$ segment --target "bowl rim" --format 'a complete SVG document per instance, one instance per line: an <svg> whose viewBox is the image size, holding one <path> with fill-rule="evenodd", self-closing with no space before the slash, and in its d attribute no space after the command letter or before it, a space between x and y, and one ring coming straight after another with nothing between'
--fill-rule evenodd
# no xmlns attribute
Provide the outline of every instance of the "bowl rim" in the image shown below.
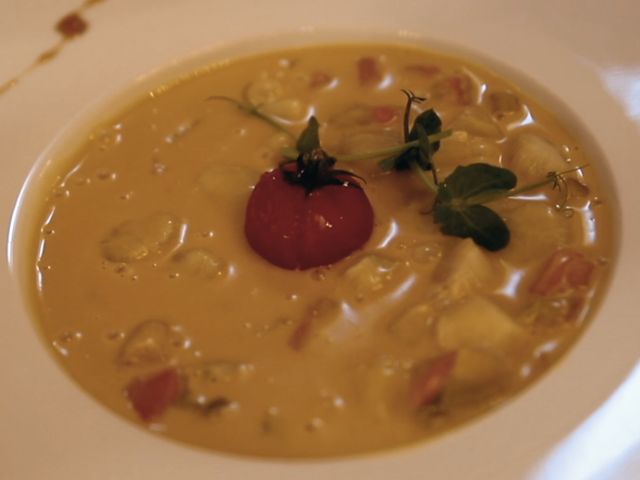
<svg viewBox="0 0 640 480"><path fill-rule="evenodd" d="M124 106L134 94L131 87L127 87L119 98L117 93L109 92L82 110L60 130L55 139L51 141L38 160L18 198L16 207L13 212L7 239L8 245L8 259L14 281L21 282L20 261L16 248L21 242L22 230L28 221L17 214L23 209L29 209L28 200L36 196L28 194L37 182L45 182L42 172L49 167L52 158L60 156L61 148L70 148L72 138L78 138L79 125L95 125L95 121L86 121L98 118L105 118L105 107ZM592 338L596 333L592 333L596 325L600 326L605 320L594 320L583 336L559 364L540 379L532 386L507 405L502 406L495 412L484 416L473 423L473 430L498 428L502 432L510 432L513 441L517 441L523 432L517 430L514 420L520 416L523 409L530 408L531 404L550 405L549 399L543 401L542 396L549 394L549 389L554 389L555 393L551 398L560 399L563 392L570 392L573 387L569 385L558 391L562 376L570 375L575 369L574 356L585 358L593 352L602 352L602 341ZM475 434L470 437L463 432L455 431L435 441L443 444L442 448L431 448L432 441L422 446L403 448L399 451L392 451L387 454L376 454L377 459L373 459L368 455L358 458L323 461L301 462L307 467L312 463L323 470L328 464L342 465L367 463L369 468L380 468L381 464L397 466L397 461L386 462L392 458L415 462L416 456L434 457L428 450L440 452L444 448L462 448L451 444L461 442L469 448L477 443L482 435ZM562 424L562 434L567 433L601 404L624 378L637 361L637 353L625 350L608 364L612 372L615 368L615 375L611 378L596 378L597 392L593 389L583 394L584 405L575 408L571 419L565 418ZM164 67L138 77L134 89L138 92L144 91L146 85L157 82L157 78L165 78L185 69L189 65L201 62L203 58L221 53L220 45L216 47L195 53L184 61L174 61L168 67ZM318 36L353 35L353 31L344 31L306 28L301 30L295 28L290 35L294 38L318 43ZM618 172L608 171L609 181L616 186L620 200L616 200L623 217L625 217L624 203L639 196L625 189L623 180ZM619 226L619 259L627 257L637 232L631 238L627 222L621 222ZM618 262L609 287L610 291L616 286L620 290L620 284L627 275L626 271L633 266L631 262ZM617 311L611 304L614 300L606 298L598 310L597 317L616 316ZM254 43L262 49L272 50L264 36L259 36L247 41L240 49ZM425 42L425 37L387 32L383 34L419 43ZM365 32L358 32L362 39L371 38L370 29ZM595 134L593 126L585 126L586 134ZM245 463L247 458L231 459L224 457L234 463L238 461ZM500 425L494 425L493 418L500 415ZM144 441L137 438L138 433L137 429L135 433L127 432L138 441ZM276 40L277 43L287 36L279 33ZM520 79L509 75L518 85L522 85ZM478 57L478 52L472 52L471 61ZM273 466L274 462L267 460L266 464ZM256 460L257 464L264 465L264 461ZM626 312L622 312L619 316L626 318ZM531 400L523 401L530 393ZM495 65L491 65L489 69L496 71ZM602 332L602 328L597 328L597 335ZM586 378L583 374L573 378ZM105 411L106 415L113 417L112 413ZM233 43L227 46L233 51ZM532 91L526 85L523 90ZM552 377L553 381L546 381L547 377ZM509 410L505 414L501 415L502 410ZM291 467L290 462L286 462L287 468ZM116 86L114 92L122 87ZM458 47L453 45L454 51ZM579 351L579 355L572 352ZM536 98L541 98L535 93ZM540 385L544 382L544 388ZM352 471L350 466L347 470Z"/></svg>

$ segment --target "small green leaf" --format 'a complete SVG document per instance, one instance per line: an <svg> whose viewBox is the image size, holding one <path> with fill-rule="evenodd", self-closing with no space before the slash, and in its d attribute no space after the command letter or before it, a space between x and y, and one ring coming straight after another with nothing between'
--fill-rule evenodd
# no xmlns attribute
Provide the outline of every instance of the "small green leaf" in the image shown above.
<svg viewBox="0 0 640 480"><path fill-rule="evenodd" d="M427 135L431 135L441 131L442 123L441 119L433 109L429 109L419 114L416 118L412 129L409 135L409 140L419 140L419 135L418 126L423 128ZM438 151L440 146L440 142L436 142L431 145L434 153Z"/></svg>
<svg viewBox="0 0 640 480"><path fill-rule="evenodd" d="M481 205L472 205L458 210L447 204L436 204L433 212L435 222L440 225L442 234L466 238L472 238L475 243L491 251L497 251L507 246L510 239L509 229L501 217L488 207Z"/></svg>
<svg viewBox="0 0 640 480"><path fill-rule="evenodd" d="M432 108L421 113L415 118L414 123L405 142L420 141L420 146L410 148L403 152L394 159L394 168L397 170L404 170L409 169L412 162L416 162L424 170L428 170L432 168L431 161L431 155L439 150L440 145L440 141L429 143L428 136L436 134L441 132L442 123L438 115Z"/></svg>
<svg viewBox="0 0 640 480"><path fill-rule="evenodd" d="M515 187L517 183L517 176L510 170L483 163L475 163L467 166L458 166L451 175L449 175L441 185L437 200L446 203L456 199L460 201L468 200L483 193L509 190Z"/></svg>
<svg viewBox="0 0 640 480"><path fill-rule="evenodd" d="M479 245L491 251L500 250L508 244L510 239L510 232L504 221L493 210L481 204L501 196L515 187L518 178L510 170L483 163L476 163L466 166L459 166L438 187L434 209L434 221L440 225L442 233L463 238L471 238Z"/></svg>
<svg viewBox="0 0 640 480"><path fill-rule="evenodd" d="M433 167L432 161L435 145L429 142L428 134L422 125L416 125L416 127L418 134L419 145L418 150L419 154L417 160L418 165L424 170L428 170Z"/></svg>
<svg viewBox="0 0 640 480"><path fill-rule="evenodd" d="M319 131L319 124L314 115L309 120L307 126L298 139L296 145L297 151L301 154L309 153L318 148L320 148Z"/></svg>

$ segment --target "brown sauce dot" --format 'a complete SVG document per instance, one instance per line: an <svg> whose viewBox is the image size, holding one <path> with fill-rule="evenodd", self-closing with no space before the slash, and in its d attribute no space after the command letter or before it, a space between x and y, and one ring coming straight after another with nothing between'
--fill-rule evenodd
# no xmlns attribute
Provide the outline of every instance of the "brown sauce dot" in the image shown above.
<svg viewBox="0 0 640 480"><path fill-rule="evenodd" d="M77 13L73 12L59 19L56 25L56 30L66 38L71 38L82 34L88 29L88 23Z"/></svg>

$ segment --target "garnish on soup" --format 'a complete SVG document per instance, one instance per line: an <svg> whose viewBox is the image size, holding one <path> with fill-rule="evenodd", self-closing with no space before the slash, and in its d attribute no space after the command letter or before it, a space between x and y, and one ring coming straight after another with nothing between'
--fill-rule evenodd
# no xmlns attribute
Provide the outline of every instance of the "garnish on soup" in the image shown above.
<svg viewBox="0 0 640 480"><path fill-rule="evenodd" d="M298 156L295 161L285 162L277 168L262 175L248 201L245 217L245 233L250 246L263 257L275 265L290 269L305 269L331 264L346 257L361 247L369 238L373 229L373 211L368 199L355 175L350 172L333 168L336 160L328 155L320 146L317 121L312 117L297 143Z"/></svg>
<svg viewBox="0 0 640 480"><path fill-rule="evenodd" d="M333 168L337 160L320 148L317 119L311 116L308 127L301 135L295 150L285 149L285 155L295 156L296 168L290 168L290 162L284 162L279 171L264 173L249 201L245 229L248 241L259 254L276 265L286 268L307 268L329 264L344 258L363 245L369 237L373 226L373 216L365 194L355 195L332 195L333 214L329 217L317 211L317 201L312 209L299 208L303 203L293 189L286 187L282 180L305 189L307 195L322 186L335 185L361 189L360 185L349 179L354 173ZM407 98L403 119L404 143L384 150L355 154L341 161L353 161L393 154L378 163L383 170L413 170L429 189L436 194L433 210L434 219L443 234L473 239L475 243L491 251L500 250L508 245L510 238L509 229L501 217L485 204L501 199L525 193L549 184L558 189L567 185L563 175L582 169L578 167L560 172L548 172L542 180L516 189L517 177L511 170L483 163L460 166L440 184L433 157L439 148L441 139L451 135L451 130L442 132L440 116L431 108L417 115L410 130L409 125L412 105L426 100L410 91L403 90ZM264 114L258 107L224 97L209 97L230 101L246 112L291 135L282 124ZM432 181L423 171L432 171ZM337 223L329 218L342 220ZM352 225L349 231L344 225ZM306 245L312 241L313 247Z"/></svg>
<svg viewBox="0 0 640 480"><path fill-rule="evenodd" d="M215 450L271 457L324 457L375 451L430 438L500 405L546 372L580 335L601 298L613 252L611 213L597 175L597 164L551 113L510 83L481 67L411 47L394 45L321 46L271 53L219 64L152 92L112 119L106 119L59 170L57 180L43 200L40 225L31 248L34 260L33 299L44 333L64 367L88 391L115 412L167 437Z"/></svg>

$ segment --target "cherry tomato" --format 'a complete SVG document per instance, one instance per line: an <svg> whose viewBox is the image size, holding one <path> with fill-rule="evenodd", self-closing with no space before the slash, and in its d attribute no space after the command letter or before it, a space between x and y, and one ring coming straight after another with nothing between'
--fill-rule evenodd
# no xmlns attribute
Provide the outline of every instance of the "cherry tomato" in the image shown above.
<svg viewBox="0 0 640 480"><path fill-rule="evenodd" d="M245 224L245 235L252 248L265 259L277 266L288 269L305 269L335 263L360 248L369 238L373 229L373 209L364 191L350 179L345 178L344 183L324 185L309 190L286 180L282 169L278 168L263 174L252 193L246 209Z"/></svg>

